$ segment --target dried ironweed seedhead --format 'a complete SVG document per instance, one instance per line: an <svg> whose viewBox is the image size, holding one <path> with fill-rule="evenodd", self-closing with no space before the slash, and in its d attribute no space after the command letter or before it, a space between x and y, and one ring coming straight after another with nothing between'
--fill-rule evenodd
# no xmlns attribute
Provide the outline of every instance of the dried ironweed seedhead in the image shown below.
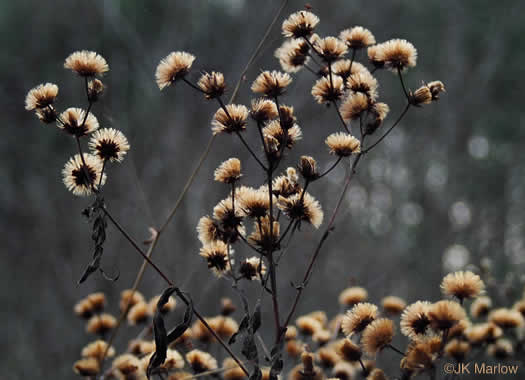
<svg viewBox="0 0 525 380"><path fill-rule="evenodd" d="M266 274L266 266L262 260L258 257L253 256L253 257L248 258L241 262L239 269L240 274L242 278L249 280L255 280L259 279Z"/></svg>
<svg viewBox="0 0 525 380"><path fill-rule="evenodd" d="M386 318L383 318L372 321L363 331L361 341L365 352L371 356L373 356L386 347L391 343L394 335L394 324L392 320Z"/></svg>
<svg viewBox="0 0 525 380"><path fill-rule="evenodd" d="M462 341L458 339L453 339L445 345L444 350L445 354L454 359L458 362L462 362L470 351L471 350L470 343Z"/></svg>
<svg viewBox="0 0 525 380"><path fill-rule="evenodd" d="M83 348L81 352L82 357L89 358L94 358L98 360L101 360L105 354L106 357L113 357L115 354L115 350L113 346L108 348L108 343L102 340L97 340L90 343ZM107 349L107 354L106 352Z"/></svg>
<svg viewBox="0 0 525 380"><path fill-rule="evenodd" d="M229 184L235 183L237 181L241 178L241 161L237 158L230 158L222 163L214 172L214 177L215 181L224 183Z"/></svg>
<svg viewBox="0 0 525 380"><path fill-rule="evenodd" d="M192 369L196 374L211 370L219 368L216 359L208 353L197 349L194 349L186 354L186 359L188 363Z"/></svg>
<svg viewBox="0 0 525 380"><path fill-rule="evenodd" d="M376 43L375 38L371 31L367 29L360 26L355 26L355 27L348 29L343 30L338 37L351 49L356 49L354 50L365 48Z"/></svg>
<svg viewBox="0 0 525 380"><path fill-rule="evenodd" d="M277 108L275 102L265 98L256 99L251 101L251 107L250 116L257 122L261 124L269 120L276 118L278 114Z"/></svg>
<svg viewBox="0 0 525 380"><path fill-rule="evenodd" d="M275 177L272 184L272 190L274 195L278 197L282 196L286 198L296 194L300 193L302 189L298 182L298 179L296 175L289 175L287 172L287 175L283 175Z"/></svg>
<svg viewBox="0 0 525 380"><path fill-rule="evenodd" d="M371 64L377 69L384 68L385 64L385 63L380 56L379 53L382 48L381 44L378 45L368 46L367 52L368 58Z"/></svg>
<svg viewBox="0 0 525 380"><path fill-rule="evenodd" d="M247 378L246 374L244 372L240 366L236 363L234 359L230 358L226 358L223 362L222 366L225 370L222 376L224 380L242 380Z"/></svg>
<svg viewBox="0 0 525 380"><path fill-rule="evenodd" d="M278 199L277 206L285 215L294 220L299 221L305 221L311 224L317 229L322 223L324 214L318 201L312 196L306 192L303 194L297 194L286 197L280 196Z"/></svg>
<svg viewBox="0 0 525 380"><path fill-rule="evenodd" d="M419 372L433 367L435 361L438 357L439 351L441 350L442 342L441 338L437 336L431 336L427 337L424 337L420 339L411 341L406 351L406 355L401 362L401 368L406 370Z"/></svg>
<svg viewBox="0 0 525 380"><path fill-rule="evenodd" d="M221 315L226 316L233 314L236 310L237 309L235 305L231 299L226 297L221 299Z"/></svg>
<svg viewBox="0 0 525 380"><path fill-rule="evenodd" d="M117 323L116 318L109 314L105 313L104 314L96 315L90 318L86 326L86 331L89 333L99 335L101 336L115 327Z"/></svg>
<svg viewBox="0 0 525 380"><path fill-rule="evenodd" d="M321 310L317 310L309 313L308 316L312 317L316 319L321 323L323 327L325 327L328 321L328 318L325 312Z"/></svg>
<svg viewBox="0 0 525 380"><path fill-rule="evenodd" d="M103 82L98 79L92 79L88 82L88 86L87 93L88 101L92 103L97 102L103 93L105 89Z"/></svg>
<svg viewBox="0 0 525 380"><path fill-rule="evenodd" d="M351 310L347 311L343 319L341 327L343 331L346 336L350 336L355 333L359 333L365 329L369 324L377 318L378 313L378 309L376 305L369 303L357 303Z"/></svg>
<svg viewBox="0 0 525 380"><path fill-rule="evenodd" d="M409 99L410 103L416 106L420 106L424 104L430 104L432 101L432 94L429 88L425 85L424 85L419 88L413 92L411 90L409 93Z"/></svg>
<svg viewBox="0 0 525 380"><path fill-rule="evenodd" d="M377 91L378 85L377 80L368 72L364 71L352 75L348 78L347 83L347 87L354 92L359 93L366 95L369 99L369 101L375 101L377 97Z"/></svg>
<svg viewBox="0 0 525 380"><path fill-rule="evenodd" d="M249 114L247 107L243 105L229 104L225 106L226 110L221 107L216 112L213 119L212 124L213 125L212 130L214 134L225 133L235 133L243 131L246 129L247 122L247 118Z"/></svg>
<svg viewBox="0 0 525 380"><path fill-rule="evenodd" d="M453 338L458 337L456 338L461 338L464 336L464 332L470 327L471 323L468 319L463 319L456 324L451 328L449 329L448 334L448 338Z"/></svg>
<svg viewBox="0 0 525 380"><path fill-rule="evenodd" d="M323 329L316 331L312 337L312 341L316 343L320 346L324 346L325 345L331 340L332 336L331 332L328 330L323 328Z"/></svg>
<svg viewBox="0 0 525 380"><path fill-rule="evenodd" d="M439 98L439 94L446 91L445 88L444 84L440 81L434 81L427 83L427 85L428 89L429 88L432 95L432 99L434 100L438 100Z"/></svg>
<svg viewBox="0 0 525 380"><path fill-rule="evenodd" d="M296 125L295 122L296 124L297 119L294 114L294 107L290 106L281 105L279 108L280 116L280 120L282 128L287 129L287 130L292 128L292 127Z"/></svg>
<svg viewBox="0 0 525 380"><path fill-rule="evenodd" d="M87 196L91 194L93 188L97 188L99 183L103 186L107 177L104 173L101 180L102 167L103 165L101 160L97 157L93 155L84 153L83 158L78 154L68 160L62 171L63 181L67 189L77 196Z"/></svg>
<svg viewBox="0 0 525 380"><path fill-rule="evenodd" d="M130 148L130 146L126 137L122 132L112 128L98 129L95 133L92 134L89 142L89 146L93 154L97 156L103 161L122 162L127 152Z"/></svg>
<svg viewBox="0 0 525 380"><path fill-rule="evenodd" d="M319 174L316 161L313 157L309 156L301 156L299 161L298 168L299 173L308 181L312 181L316 180L319 176Z"/></svg>
<svg viewBox="0 0 525 380"><path fill-rule="evenodd" d="M275 70L273 71L264 71L257 76L250 89L255 93L263 94L269 97L274 98L283 94L292 81L290 74L280 72Z"/></svg>
<svg viewBox="0 0 525 380"><path fill-rule="evenodd" d="M522 327L525 323L524 317L519 311L511 309L503 308L499 308L490 312L488 318L489 321L503 329L507 329L516 328Z"/></svg>
<svg viewBox="0 0 525 380"><path fill-rule="evenodd" d="M430 310L431 303L427 301L418 301L408 306L403 312L400 320L401 332L406 336L413 339L425 335L430 325L430 319L428 314Z"/></svg>
<svg viewBox="0 0 525 380"><path fill-rule="evenodd" d="M296 325L299 331L303 334L310 336L314 335L318 331L322 330L323 326L321 322L317 319L309 315L301 316L296 319Z"/></svg>
<svg viewBox="0 0 525 380"><path fill-rule="evenodd" d="M197 84L204 94L207 99L212 99L217 98L223 95L226 87L223 73L213 71L212 73L204 73L200 78Z"/></svg>
<svg viewBox="0 0 525 380"><path fill-rule="evenodd" d="M288 380L322 380L324 377L322 370L318 367L314 365L314 356L312 353L304 351L301 355L301 363L294 367L290 372L288 376Z"/></svg>
<svg viewBox="0 0 525 380"><path fill-rule="evenodd" d="M297 358L304 350L304 345L301 341L294 339L286 342L286 344L285 348L288 355L293 358Z"/></svg>
<svg viewBox="0 0 525 380"><path fill-rule="evenodd" d="M492 301L489 297L483 296L475 299L472 303L470 307L470 313L472 317L477 318L483 317L487 315L492 307Z"/></svg>
<svg viewBox="0 0 525 380"><path fill-rule="evenodd" d="M166 352L166 358L163 364L161 364L158 368L167 372L171 372L178 369L182 369L184 367L185 363L184 359L181 354L177 351L173 349L168 349ZM152 352L141 358L141 363L143 371L147 370L148 365L154 352Z"/></svg>
<svg viewBox="0 0 525 380"><path fill-rule="evenodd" d="M417 58L417 50L411 43L403 39L393 39L380 44L379 43L375 58L378 62L383 62L385 67L393 71L401 70L402 71L411 67L415 67Z"/></svg>
<svg viewBox="0 0 525 380"><path fill-rule="evenodd" d="M93 132L99 128L99 124L97 119L91 112L86 116L85 111L79 108L72 107L67 109L61 113L57 122L57 126L73 136L81 137Z"/></svg>
<svg viewBox="0 0 525 380"><path fill-rule="evenodd" d="M524 316L525 316L525 301L523 298L515 303L514 304L512 308L513 309L519 312ZM474 303L479 300L484 300L482 299L487 298L489 297L478 297L474 302ZM490 299L489 300L489 302L491 302ZM489 307L490 308L491 304Z"/></svg>
<svg viewBox="0 0 525 380"><path fill-rule="evenodd" d="M115 358L112 363L112 367L116 369L125 379L132 378L136 375L145 375L142 370L142 366L141 362L138 358L133 355L129 354L122 354Z"/></svg>
<svg viewBox="0 0 525 380"><path fill-rule="evenodd" d="M264 188L256 189L251 187L241 186L236 192L236 197L238 200L238 204L243 213L244 216L255 218L260 218L266 216L270 206L269 201L268 188L265 186Z"/></svg>
<svg viewBox="0 0 525 380"><path fill-rule="evenodd" d="M503 335L503 330L498 326L491 322L487 323L476 324L471 326L465 331L465 335L471 345L476 346L487 343L492 343Z"/></svg>
<svg viewBox="0 0 525 380"><path fill-rule="evenodd" d="M468 298L474 298L481 294L484 290L485 286L479 275L477 275L469 271L459 271L454 273L451 273L444 277L440 286L443 294L454 296L461 300Z"/></svg>
<svg viewBox="0 0 525 380"><path fill-rule="evenodd" d="M202 216L197 226L198 237L202 244L205 245L220 239L220 232L219 227L213 219L208 216Z"/></svg>
<svg viewBox="0 0 525 380"><path fill-rule="evenodd" d="M269 136L275 139L279 143L279 149L281 145L286 143L286 148L291 149L296 142L302 138L302 132L300 128L297 124L290 128L288 128L286 134L281 125L279 120L275 120L269 123L264 127L262 131L264 136Z"/></svg>
<svg viewBox="0 0 525 380"><path fill-rule="evenodd" d="M348 59L342 59L338 60L332 64L331 69L333 74L340 76L344 79L346 85L346 83L348 78L352 75L362 73L366 73L370 74L369 70L362 64L358 62L352 61Z"/></svg>
<svg viewBox="0 0 525 380"><path fill-rule="evenodd" d="M505 339L498 339L495 343L491 344L487 349L487 354L496 358L497 359L503 360L508 358L514 354L514 347L512 341Z"/></svg>
<svg viewBox="0 0 525 380"><path fill-rule="evenodd" d="M348 49L345 43L335 37L329 36L316 41L315 46L318 53L324 61L328 64L330 64L341 58L346 54Z"/></svg>
<svg viewBox="0 0 525 380"><path fill-rule="evenodd" d="M357 372L356 367L352 364L345 361L339 361L334 367L332 371L332 375L337 378L341 380L351 380L355 378Z"/></svg>
<svg viewBox="0 0 525 380"><path fill-rule="evenodd" d="M52 105L55 101L58 95L59 89L57 85L50 83L44 83L46 84L41 84L31 89L27 94L25 101L25 109L30 111L32 110L45 108Z"/></svg>
<svg viewBox="0 0 525 380"><path fill-rule="evenodd" d="M451 328L462 320L466 318L466 314L464 310L460 304L456 302L447 300L443 300L435 303L431 305L428 314L432 328L439 331L447 330Z"/></svg>
<svg viewBox="0 0 525 380"><path fill-rule="evenodd" d="M75 304L74 309L75 314L81 318L88 319L94 314L102 312L104 310L106 303L106 299L104 293L100 292L89 294L89 295Z"/></svg>
<svg viewBox="0 0 525 380"><path fill-rule="evenodd" d="M164 314L168 313L174 310L175 308L177 303L175 298L171 296L167 299L169 300L164 304L160 310L161 313ZM157 294L157 296L152 297L148 303L148 305L149 311L151 315L154 315L155 311L156 311L158 302L161 296Z"/></svg>
<svg viewBox="0 0 525 380"><path fill-rule="evenodd" d="M228 246L224 242L220 241L214 241L209 244L202 247L200 251L199 255L205 258L207 262L208 268L212 270L214 274L220 277L231 269L230 264L228 258ZM234 250L230 249L230 256L233 256L233 251Z"/></svg>
<svg viewBox="0 0 525 380"><path fill-rule="evenodd" d="M384 371L378 368L374 368L370 373L367 378L366 380L388 380L388 378L384 372Z"/></svg>
<svg viewBox="0 0 525 380"><path fill-rule="evenodd" d="M393 315L397 315L402 313L403 309L405 309L406 305L406 303L402 298L394 296L388 296L383 298L381 302L382 304L383 310L387 313Z"/></svg>
<svg viewBox="0 0 525 380"><path fill-rule="evenodd" d="M99 362L96 358L90 357L88 358L84 358L75 362L73 366L74 372L79 375L85 377L89 377L96 376L100 370L100 366Z"/></svg>
<svg viewBox="0 0 525 380"><path fill-rule="evenodd" d="M267 252L276 249L280 234L280 225L278 221L273 221L273 227L270 234L270 221L269 216L265 216L254 222L254 230L248 237L248 241L265 252Z"/></svg>
<svg viewBox="0 0 525 380"><path fill-rule="evenodd" d="M352 307L357 304L366 301L368 297L368 293L365 288L359 287L350 287L343 290L339 295L338 300L340 305L348 307Z"/></svg>
<svg viewBox="0 0 525 380"><path fill-rule="evenodd" d="M55 109L50 107L45 107L47 108L40 108L36 109L35 113L39 120L45 124L49 124L53 123L57 121L57 113Z"/></svg>
<svg viewBox="0 0 525 380"><path fill-rule="evenodd" d="M340 340L337 344L336 352L346 361L351 362L359 361L362 356L362 352L360 347L350 339L346 338Z"/></svg>
<svg viewBox="0 0 525 380"><path fill-rule="evenodd" d="M389 110L389 106L386 103L376 102L370 106L368 117L366 121L365 128L365 134L369 135L374 133L381 125L388 114Z"/></svg>
<svg viewBox="0 0 525 380"><path fill-rule="evenodd" d="M236 241L236 233L232 234L237 231L242 232L241 223L243 215L242 211L237 207L233 210L233 204L232 199L233 198L229 197L219 202L214 208L213 211L213 215L214 219L220 223L222 235L222 240L231 242Z"/></svg>
<svg viewBox="0 0 525 380"><path fill-rule="evenodd" d="M161 60L157 67L155 77L156 75L156 81L159 88L161 90L170 85L183 78L188 74L195 59L195 56L186 52L173 52Z"/></svg>
<svg viewBox="0 0 525 380"><path fill-rule="evenodd" d="M333 75L331 81L329 77L323 77L316 81L313 87L311 92L313 96L319 104L330 103L339 100L343 97L344 91L344 82L341 76Z"/></svg>
<svg viewBox="0 0 525 380"><path fill-rule="evenodd" d="M325 141L325 142L329 149L330 154L334 154L338 156L345 157L349 156L352 154L358 154L361 150L360 141L356 138L347 133L341 132L330 134Z"/></svg>
<svg viewBox="0 0 525 380"><path fill-rule="evenodd" d="M364 112L369 109L370 104L370 100L368 96L360 92L354 93L349 94L343 102L340 107L340 111L342 116L345 121L355 120L359 119Z"/></svg>
<svg viewBox="0 0 525 380"><path fill-rule="evenodd" d="M73 53L67 57L64 63L64 67L75 72L79 75L85 77L89 77L97 75L101 75L110 70L106 60L102 56L97 53L92 51L82 50Z"/></svg>
<svg viewBox="0 0 525 380"><path fill-rule="evenodd" d="M326 369L330 369L334 367L341 359L332 345L327 344L319 349L316 354L318 361L322 368Z"/></svg>
<svg viewBox="0 0 525 380"><path fill-rule="evenodd" d="M314 14L310 12L306 11L300 11L293 13L283 22L282 27L282 32L285 37L301 38L310 36L318 23L319 23L319 18Z"/></svg>
<svg viewBox="0 0 525 380"><path fill-rule="evenodd" d="M131 307L140 302L145 302L145 300L143 296L140 292L136 290L134 291L131 289L126 289L121 292L121 295L119 305L121 311L125 311L127 307Z"/></svg>
<svg viewBox="0 0 525 380"><path fill-rule="evenodd" d="M299 71L310 60L308 55L310 48L306 41L303 39L290 39L283 42L282 46L278 48L275 52L275 57L278 58L282 69L286 72L291 73L295 73Z"/></svg>
<svg viewBox="0 0 525 380"><path fill-rule="evenodd" d="M149 306L146 302L141 301L132 306L128 313L127 318L129 325L136 325L147 322L151 315L151 310Z"/></svg>
<svg viewBox="0 0 525 380"><path fill-rule="evenodd" d="M220 315L209 319L208 322L210 326L221 338L225 339L229 339L238 329L238 324L233 318Z"/></svg>

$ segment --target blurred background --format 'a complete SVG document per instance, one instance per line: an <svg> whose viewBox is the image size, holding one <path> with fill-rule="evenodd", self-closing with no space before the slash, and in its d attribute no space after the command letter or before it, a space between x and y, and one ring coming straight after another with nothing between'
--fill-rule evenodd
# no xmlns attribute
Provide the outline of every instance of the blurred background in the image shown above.
<svg viewBox="0 0 525 380"><path fill-rule="evenodd" d="M160 93L153 76L159 60L176 49L197 55L191 79L197 81L200 69L224 72L230 91L279 6L281 1L216 0L172 1L18 1L0 1L1 79L3 134L0 144L2 175L0 190L4 254L0 268L2 307L1 378L76 378L70 367L90 338L72 309L77 300L96 290L106 292L109 312L117 315L120 291L130 287L141 264L140 257L111 226L102 265L110 273L122 273L115 284L96 274L79 287L77 281L91 257L90 226L80 213L90 200L73 196L61 183L61 167L75 151L73 140L53 127L41 124L23 105L27 90L48 80L60 86L58 109L85 105L82 80L63 68L63 60L73 51L87 49L99 52L110 64L105 96L93 109L102 126L123 130L133 148L121 165L110 167L105 191L108 207L139 242L148 237L147 227L163 223L211 136L210 120L218 106L181 83ZM347 285L364 285L375 303L387 295L398 295L411 302L421 299L437 300L440 296L439 284L444 273L464 268L490 268L496 286L488 288L496 305L509 305L523 290L525 195L523 107L525 46L524 5L522 1L415 1L309 1L321 21L317 31L322 35L336 35L344 28L359 25L369 28L380 42L397 36L413 42L419 54L417 67L406 73L406 84L414 90L424 81L443 80L448 91L438 103L412 110L389 139L363 161L307 289L297 311L301 313L321 309L333 316L338 311L337 296ZM257 167L236 138L219 136L193 186L153 255L155 260L193 299L206 316L218 313L220 296L235 296L227 282L212 278L198 252L200 247L195 230L198 219L227 194L225 186L212 181L215 166L232 155L242 159L246 184L260 185ZM327 135L341 128L334 110L318 105L309 93L315 77L307 71L298 72L284 102L294 106L304 136L282 167L295 165L300 154L313 155L324 169L334 162L323 143ZM305 225L279 268L281 303L286 310L295 295L289 281L299 282L321 232ZM250 104L250 83L261 70L280 68L273 51L283 43L279 28L286 15L305 6L304 1L290 0L242 85L238 102ZM344 171L342 167L308 190L321 201L327 221L340 190ZM379 70L380 99L390 105L389 125L403 108L403 100L396 76ZM139 289L148 297L162 292L165 283L149 268ZM123 329L115 344L121 349L137 329ZM254 127L245 135L253 145L259 140ZM396 337L398 346L405 346L404 337ZM386 353L383 359L387 362L397 354Z"/></svg>

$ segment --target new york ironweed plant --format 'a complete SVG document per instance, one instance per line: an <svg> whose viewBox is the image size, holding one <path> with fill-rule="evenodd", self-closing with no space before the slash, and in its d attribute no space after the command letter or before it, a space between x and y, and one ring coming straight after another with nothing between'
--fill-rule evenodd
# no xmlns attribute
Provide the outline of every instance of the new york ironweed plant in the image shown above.
<svg viewBox="0 0 525 380"><path fill-rule="evenodd" d="M214 276L231 283L241 302L238 306L229 298L222 299L220 316L205 317L200 314L190 295L178 287L150 257L164 228L177 210L176 206L163 226L152 230L146 253L110 211L104 195L108 166L122 162L131 146L123 133L111 128L101 128L92 110L105 91L101 78L110 70L106 60L96 52L78 51L66 58L64 67L75 73L83 83L88 108L58 109L58 86L47 82L30 90L26 99L26 109L34 112L41 121L71 136L79 152L67 161L62 171L64 185L76 196L91 196L93 201L83 214L92 221L93 256L80 279L80 284L98 271L111 280L101 267L107 226L110 222L168 285L162 293L148 300L137 290L143 271L143 266L133 287L122 292L119 319L108 313L104 293L94 293L79 301L73 311L86 321L86 332L99 337L82 350L80 359L73 366L75 372L84 378L127 379L162 378L182 380L205 376L220 377L226 380L273 380L286 376L291 380L316 380L325 378L352 379L360 376L376 380L388 378L374 361L383 350L392 350L401 355L399 372L391 375L406 379L423 374L435 379L438 361L447 356L461 363L476 349L485 350L497 358L509 357L521 349L522 341L517 331L524 325L525 300L518 301L513 308L491 310L491 299L484 295L484 281L473 272L456 272L445 277L441 285L443 293L458 300L418 301L409 305L401 298L394 296L385 297L379 306L368 301L368 291L360 287L348 288L338 295L342 312L331 319L321 310L296 318L295 312L326 240L332 232L345 195L361 161L384 141L409 111L437 101L445 88L441 81L430 81L413 90L406 86L404 76L417 62L417 49L405 39L394 39L379 43L370 31L358 25L344 30L337 36L322 37L315 33L319 18L309 10L294 12L282 24L283 44L274 52L282 70L261 71L250 86L255 97L242 104L234 103L240 80L229 103L224 100L228 85L223 73L214 71L204 72L195 84L189 78L196 57L188 52L173 52L161 60L154 76L160 90L184 86L218 105L211 122L212 143L215 138L237 138L257 163L259 187L243 185L243 163L234 156L219 164L213 178L224 185L225 197L197 222L196 228L201 247L197 253ZM292 80L309 80L313 77L311 93L313 100L333 112L336 123L324 142L328 154L335 157L324 172L313 156L301 156L299 162L285 167L287 154L304 137L300 112L285 101ZM286 252L292 239L301 232L301 227L323 230L306 266L304 276L296 286L295 300L285 311L279 297L279 283L291 281L279 272L279 263L287 258ZM378 80L373 74L385 69L398 77L405 106L392 119L388 105L380 101ZM333 205L321 205L310 192L339 165L347 167L340 194ZM144 328L119 355L112 344L119 327L126 321L131 325L142 324ZM165 316L177 309L177 299L186 306L180 323L170 330ZM392 346L396 322L408 340L405 350ZM260 285L260 297L256 300L248 299L242 290L247 281ZM271 298L272 321L261 320L261 299ZM248 129L254 129L260 138L259 147L251 146L244 136ZM272 327L272 339L266 342L258 331L263 326ZM463 305L472 298L469 318ZM308 77L292 76L301 71L309 71ZM110 365L105 365L106 358L114 358ZM236 312L242 314L238 322L234 317Z"/></svg>

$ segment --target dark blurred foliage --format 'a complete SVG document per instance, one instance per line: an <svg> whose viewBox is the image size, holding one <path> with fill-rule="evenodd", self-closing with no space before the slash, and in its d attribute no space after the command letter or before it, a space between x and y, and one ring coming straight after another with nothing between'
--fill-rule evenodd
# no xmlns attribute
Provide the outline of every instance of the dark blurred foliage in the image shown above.
<svg viewBox="0 0 525 380"><path fill-rule="evenodd" d="M160 93L153 79L158 60L174 50L186 50L196 54L194 81L200 69L223 71L231 89L278 6L280 1L23 1L0 1L1 77L3 136L1 143L2 185L0 189L4 254L0 275L4 279L2 321L8 337L2 340L1 378L74 378L70 367L88 338L72 310L75 301L94 290L107 292L110 312L117 313L119 292L130 286L142 261L117 231L110 227L103 265L111 273L121 270L119 282L111 283L95 274L85 285L75 285L91 254L89 226L79 213L90 201L68 193L61 182L60 169L75 149L72 139L52 127L42 126L23 104L27 90L48 80L60 85L59 108L84 104L81 80L62 68L64 58L76 49L96 50L108 60L111 70L104 80L109 90L94 110L102 125L123 130L133 148L122 165L110 167L105 196L111 209L139 241L147 237L147 227L159 225L170 210L211 135L210 119L217 106L181 84ZM410 302L420 299L438 300L442 273L464 266L479 266L483 258L491 258L493 277L513 290L512 297L521 296L525 247L523 238L525 195L523 106L525 46L522 1L317 1L309 1L321 19L319 31L321 35L334 34L351 25L370 27L379 42L394 37L410 39L419 50L418 66L407 74L408 87L417 88L422 81L443 80L447 89L440 102L412 111L386 143L366 157L313 276L298 312L321 309L337 313L337 292L352 283L367 287L374 302L386 295L400 295ZM243 160L246 183L259 184L255 165L235 138L219 137L192 188L153 256L175 282L192 294L197 306L209 315L219 312L218 296L234 295L226 282L213 279L198 253L195 225L227 192L223 186L211 182L213 170L221 161L235 155ZM334 111L317 105L309 93L314 77L306 71L298 74L285 101L294 105L305 136L286 164L294 165L300 154L313 154L325 168L332 162L322 141L340 126ZM289 281L299 281L320 232L305 227L280 267L282 306L286 309L295 293ZM273 53L282 41L279 29L283 16L304 6L302 1L291 1L244 81L239 102L250 103L249 83L261 69L279 68ZM403 98L395 75L379 71L380 97L392 107L387 124L401 111ZM311 187L311 192L321 200L327 218L334 204L344 171L341 167L324 182ZM149 269L140 288L147 297L160 293L165 284ZM508 304L506 287L497 287L496 304ZM116 343L120 348L135 330L122 333ZM257 136L252 129L247 137L255 144Z"/></svg>

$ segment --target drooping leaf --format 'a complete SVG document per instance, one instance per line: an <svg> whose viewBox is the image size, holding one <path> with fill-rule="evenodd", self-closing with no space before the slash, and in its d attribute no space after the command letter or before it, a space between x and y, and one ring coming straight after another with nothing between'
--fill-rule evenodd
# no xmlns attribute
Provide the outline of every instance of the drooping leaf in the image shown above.
<svg viewBox="0 0 525 380"><path fill-rule="evenodd" d="M255 334L257 332L261 325L261 304L260 300L258 300L255 306L254 312L251 319L251 326L252 332Z"/></svg>
<svg viewBox="0 0 525 380"><path fill-rule="evenodd" d="M234 344L238 336L243 334L247 329L248 328L250 323L250 319L249 315L245 315L241 321L237 331L231 336L228 342L229 346L230 345Z"/></svg>

